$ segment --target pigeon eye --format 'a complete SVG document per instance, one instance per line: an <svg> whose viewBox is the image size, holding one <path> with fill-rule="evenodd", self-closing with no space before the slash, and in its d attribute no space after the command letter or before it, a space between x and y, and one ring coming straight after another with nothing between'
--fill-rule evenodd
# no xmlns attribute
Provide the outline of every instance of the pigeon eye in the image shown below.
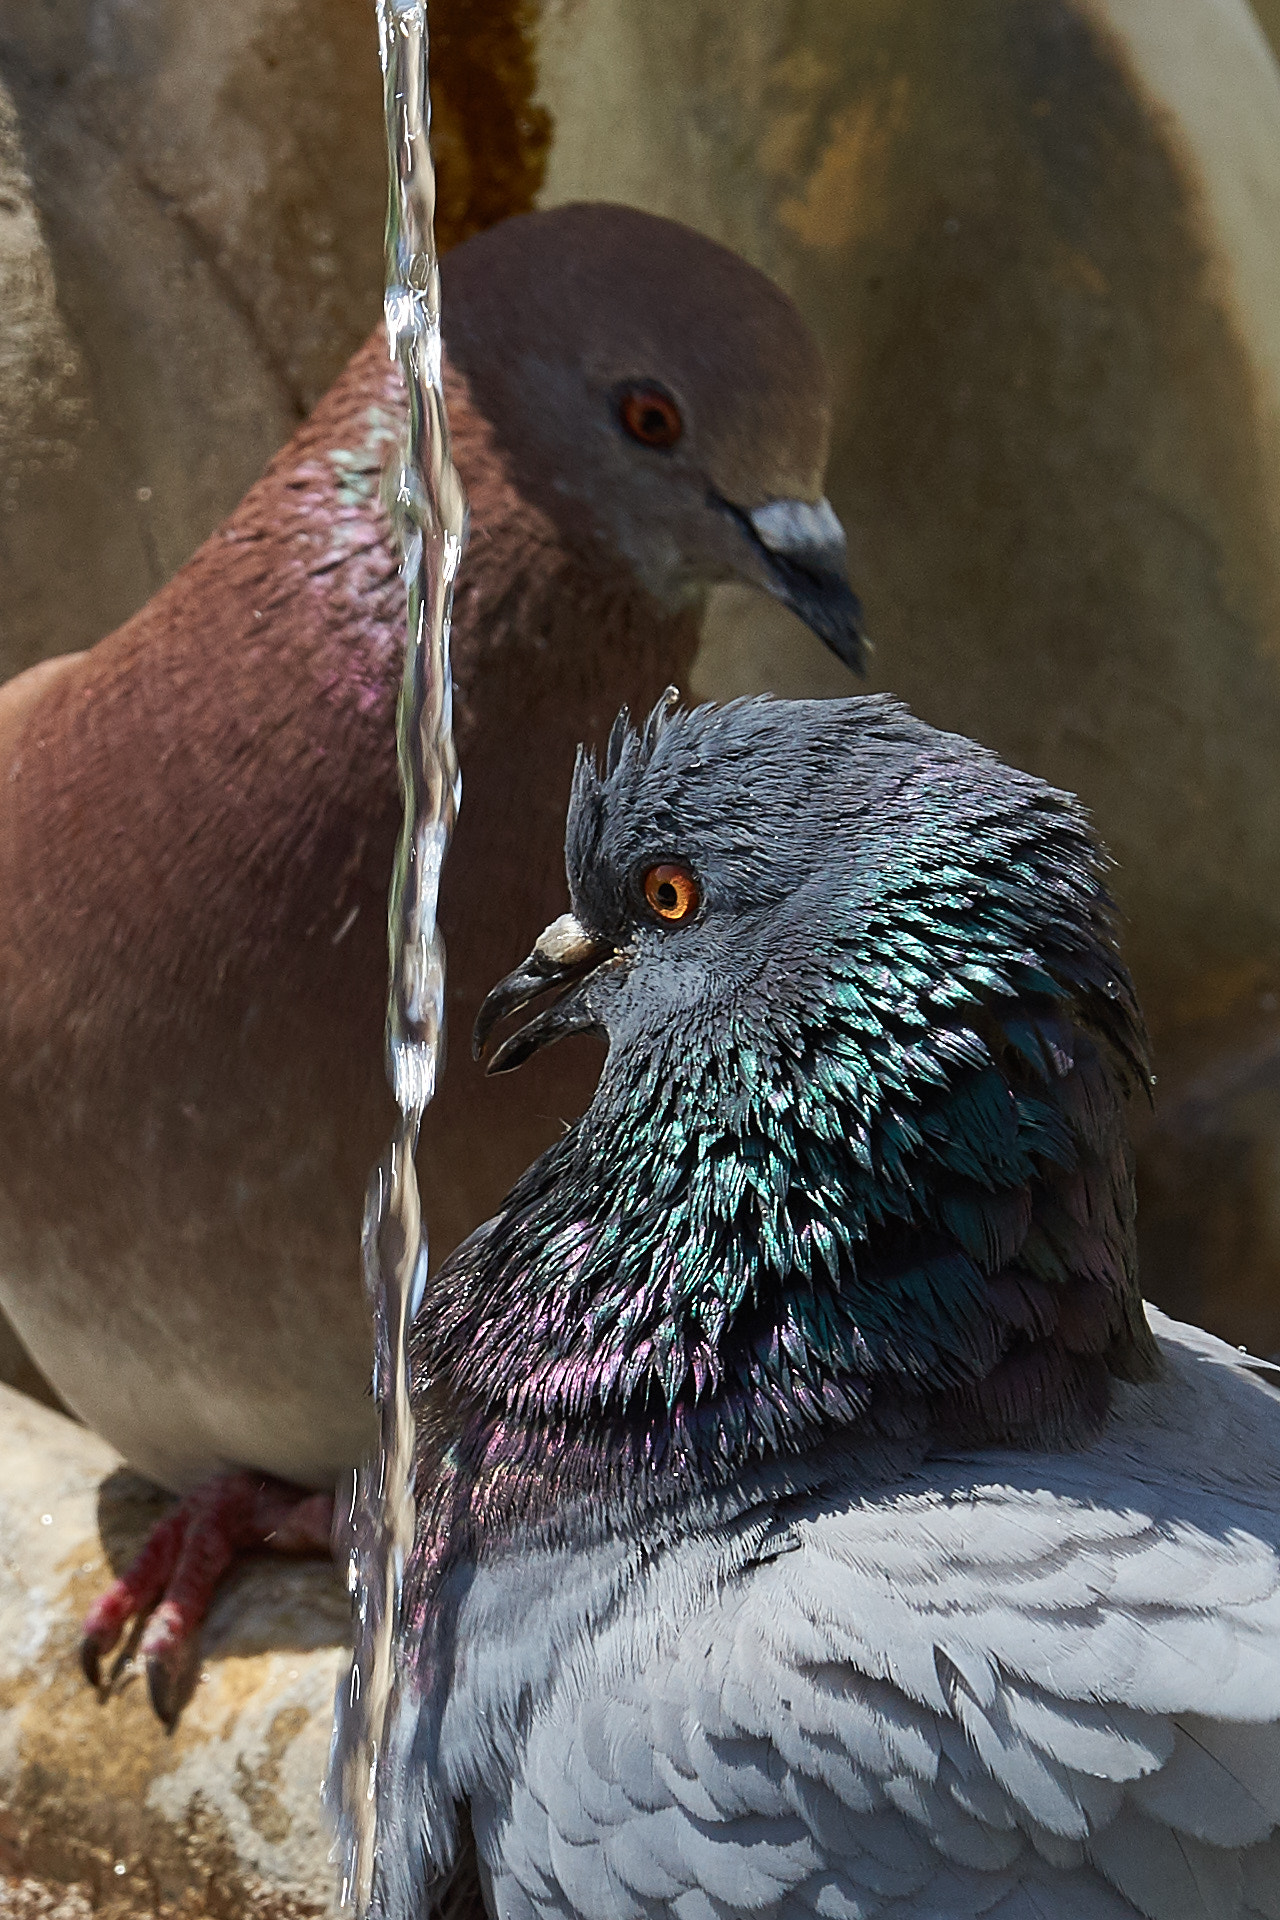
<svg viewBox="0 0 1280 1920"><path fill-rule="evenodd" d="M659 386L644 384L625 389L619 399L619 416L624 430L635 440L648 447L665 450L674 447L683 434L683 420L679 409L673 399Z"/></svg>
<svg viewBox="0 0 1280 1920"><path fill-rule="evenodd" d="M696 913L701 901L700 889L692 873L685 866L674 864L658 864L644 874L643 887L647 903L659 917L669 923L678 923L689 919Z"/></svg>

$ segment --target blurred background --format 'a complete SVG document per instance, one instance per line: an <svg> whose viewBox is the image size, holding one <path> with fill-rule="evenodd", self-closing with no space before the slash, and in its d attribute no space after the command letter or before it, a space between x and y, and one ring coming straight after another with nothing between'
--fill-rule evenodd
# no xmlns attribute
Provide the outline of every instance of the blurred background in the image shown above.
<svg viewBox="0 0 1280 1920"><path fill-rule="evenodd" d="M1131 959L1156 1040L1157 1107L1139 1117L1144 1287L1160 1304L1265 1353L1280 1351L1280 283L1280 0L661 0L432 0L433 90L444 246L512 212L582 197L621 199L686 221L734 246L788 287L817 329L835 370L838 416L830 495L845 522L877 652L873 684L1085 797L1113 851ZM358 0L0 0L0 675L97 639L144 602L236 502L379 318L385 166L371 5ZM848 692L843 671L784 612L726 593L712 609L694 692Z"/></svg>

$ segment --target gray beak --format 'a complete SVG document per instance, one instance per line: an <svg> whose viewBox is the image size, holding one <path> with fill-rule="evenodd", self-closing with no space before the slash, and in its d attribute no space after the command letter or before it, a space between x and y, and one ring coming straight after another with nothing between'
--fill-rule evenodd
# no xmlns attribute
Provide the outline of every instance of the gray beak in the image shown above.
<svg viewBox="0 0 1280 1920"><path fill-rule="evenodd" d="M572 1032L594 1030L599 1024L586 1001L587 978L616 952L612 945L589 934L572 913L565 913L542 932L527 959L492 990L483 1003L473 1029L472 1050L475 1060L483 1058L493 1028L498 1022L547 994L555 995L550 1005L505 1040L489 1061L486 1071L491 1074L508 1071L522 1064L541 1047Z"/></svg>
<svg viewBox="0 0 1280 1920"><path fill-rule="evenodd" d="M789 607L857 674L865 674L869 649L862 622L862 609L847 576L847 544L844 529L826 497L814 503L779 498L749 512L730 506L731 511L763 559L772 592Z"/></svg>

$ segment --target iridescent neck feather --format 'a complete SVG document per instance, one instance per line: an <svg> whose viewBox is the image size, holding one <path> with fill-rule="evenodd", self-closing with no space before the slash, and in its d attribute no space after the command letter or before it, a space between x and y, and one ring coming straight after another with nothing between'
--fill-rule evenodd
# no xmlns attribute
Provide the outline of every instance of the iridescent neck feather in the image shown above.
<svg viewBox="0 0 1280 1920"><path fill-rule="evenodd" d="M1109 903L1077 815L1046 790L1045 802L1000 825L951 872L935 844L927 876L904 855L847 925L837 916L784 998L718 1006L699 1030L612 1052L591 1110L518 1182L502 1212L444 1267L419 1327L418 1362L444 1389L462 1435L455 1453L482 1482L500 1468L508 1484L581 1486L611 1461L625 1473L666 1467L714 1476L752 1458L803 1450L836 1428L914 1423L954 1442L1060 1444L1087 1436L1106 1413L1109 1377L1149 1377L1155 1362L1135 1283L1133 1179L1122 1103L1131 1084L1145 1081L1144 1039L1131 988L1113 948ZM1058 840L1055 915L1043 914L1044 841Z"/></svg>

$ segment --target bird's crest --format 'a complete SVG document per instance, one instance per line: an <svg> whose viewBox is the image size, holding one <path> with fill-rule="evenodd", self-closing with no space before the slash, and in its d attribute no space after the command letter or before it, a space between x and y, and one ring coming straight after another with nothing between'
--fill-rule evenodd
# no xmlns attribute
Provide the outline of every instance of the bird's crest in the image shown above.
<svg viewBox="0 0 1280 1920"><path fill-rule="evenodd" d="M629 707L621 707L610 731L605 756L604 778L608 780L616 773L630 750L632 756L638 756L640 764L647 764L659 739L681 707L679 689L670 684L652 708L641 732L632 726ZM599 778L598 768L594 757L579 749L579 764L587 759Z"/></svg>

